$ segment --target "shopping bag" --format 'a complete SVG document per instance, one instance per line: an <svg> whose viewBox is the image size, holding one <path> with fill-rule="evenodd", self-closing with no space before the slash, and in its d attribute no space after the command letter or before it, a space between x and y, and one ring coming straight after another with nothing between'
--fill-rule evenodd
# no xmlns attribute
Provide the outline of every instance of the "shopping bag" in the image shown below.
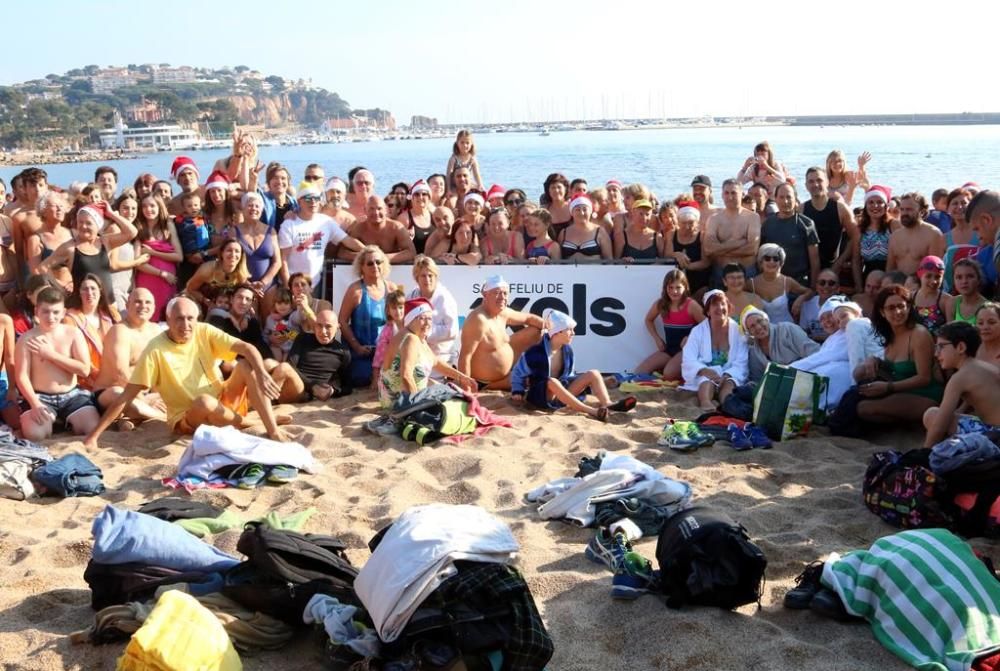
<svg viewBox="0 0 1000 671"><path fill-rule="evenodd" d="M826 397L828 393L829 378L812 373L801 371L775 363L769 363L754 398L753 423L762 428L771 439L779 441L798 436L806 436L812 424L825 422Z"/></svg>

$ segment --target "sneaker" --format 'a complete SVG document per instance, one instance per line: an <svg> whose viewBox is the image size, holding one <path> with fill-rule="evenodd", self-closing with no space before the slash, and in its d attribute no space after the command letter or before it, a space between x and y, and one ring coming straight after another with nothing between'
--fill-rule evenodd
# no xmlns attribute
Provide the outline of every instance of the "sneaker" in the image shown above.
<svg viewBox="0 0 1000 671"><path fill-rule="evenodd" d="M699 447L705 447L710 446L715 443L715 438L711 435L705 432L694 422L685 422L689 425L686 430L686 434L688 438L696 442Z"/></svg>
<svg viewBox="0 0 1000 671"><path fill-rule="evenodd" d="M823 588L820 580L824 566L824 562L816 561L810 564L795 578L796 586L785 594L783 604L785 608L802 610L808 609L816 594Z"/></svg>
<svg viewBox="0 0 1000 671"><path fill-rule="evenodd" d="M381 416L363 424L364 428L371 433L382 436L394 436L400 434L400 427L388 416Z"/></svg>
<svg viewBox="0 0 1000 671"><path fill-rule="evenodd" d="M747 437L753 448L768 449L772 448L773 444L771 440L761 427L751 424L747 424L745 430Z"/></svg>
<svg viewBox="0 0 1000 671"><path fill-rule="evenodd" d="M746 432L734 423L728 425L728 441L736 451L741 451L750 450L753 446Z"/></svg>
<svg viewBox="0 0 1000 671"><path fill-rule="evenodd" d="M693 438L688 435L691 423L689 422L670 422L663 429L660 436L657 441L658 445L667 447L674 450L682 452L690 452L696 450L699 446L698 440Z"/></svg>
<svg viewBox="0 0 1000 671"><path fill-rule="evenodd" d="M636 552L632 551L626 553L620 566L613 577L611 594L612 598L622 600L633 600L644 594L654 590L659 580L659 573L653 570L649 561Z"/></svg>
<svg viewBox="0 0 1000 671"><path fill-rule="evenodd" d="M600 528L595 535L588 543L584 552L586 558L591 561L598 564L602 564L613 570L615 569L615 552L614 554L615 541L605 528Z"/></svg>

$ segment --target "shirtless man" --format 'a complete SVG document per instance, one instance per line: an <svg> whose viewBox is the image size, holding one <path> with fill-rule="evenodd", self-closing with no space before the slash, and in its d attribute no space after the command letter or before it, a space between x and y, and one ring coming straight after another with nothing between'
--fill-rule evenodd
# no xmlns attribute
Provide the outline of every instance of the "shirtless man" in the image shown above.
<svg viewBox="0 0 1000 671"><path fill-rule="evenodd" d="M871 270L865 280L864 287L864 291L853 296L851 300L862 307L863 316L870 318L874 307L874 302L875 298L882 287L883 278L885 277L885 273L880 270Z"/></svg>
<svg viewBox="0 0 1000 671"><path fill-rule="evenodd" d="M699 229L704 230L709 219L718 209L713 206L712 183L709 177L705 175L698 175L691 181L692 193L694 200L698 203L701 214L699 224Z"/></svg>
<svg viewBox="0 0 1000 671"><path fill-rule="evenodd" d="M1000 380L997 369L989 363L976 359L976 354L981 343L981 339L977 330L972 324L956 321L940 327L936 335L935 353L942 370L955 370L947 382L940 406L925 411L923 419L927 432L923 447L930 448L950 435L969 433L977 433L1000 429L1000 404L996 403L995 390ZM962 414L957 410L963 404L975 409L976 415Z"/></svg>
<svg viewBox="0 0 1000 671"><path fill-rule="evenodd" d="M900 270L908 275L915 273L921 261L925 256L932 255L940 258L944 256L946 243L943 235L937 227L923 220L929 210L926 200L920 193L912 192L901 197L900 204L900 226L890 235L886 271Z"/></svg>
<svg viewBox="0 0 1000 671"><path fill-rule="evenodd" d="M175 433L190 435L202 424L247 428L246 401L257 411L269 438L283 442L288 440L278 425L290 423L291 417L275 415L270 401L278 398L281 388L269 375L256 348L198 320L198 306L187 297L176 297L168 303L166 311L168 330L151 339L137 360L123 393L107 409L85 441L85 446L94 449L101 435L142 391L149 389L159 392L166 409L167 422ZM216 360L231 361L238 356L242 357L227 380L222 380Z"/></svg>
<svg viewBox="0 0 1000 671"><path fill-rule="evenodd" d="M194 161L187 156L178 156L174 161L171 168L171 175L181 189L180 193L171 198L168 204L168 213L173 216L179 216L184 213L183 196L188 193L199 193L202 197L202 202L205 202L203 193L200 193L199 178L199 173Z"/></svg>
<svg viewBox="0 0 1000 671"><path fill-rule="evenodd" d="M349 174L351 185L347 199L349 213L359 221L363 221L367 214L367 204L370 198L374 196L375 178L372 172L364 168L353 169L353 174Z"/></svg>
<svg viewBox="0 0 1000 671"><path fill-rule="evenodd" d="M48 191L47 174L41 168L28 168L20 174L23 192L13 204L14 206L6 213L11 217L14 249L19 252L25 249L25 242L29 236L38 232L42 226L42 221L36 211L36 204L40 196ZM27 265L22 254L18 254L16 258L19 264ZM20 277L27 274L24 265L18 269Z"/></svg>
<svg viewBox="0 0 1000 671"><path fill-rule="evenodd" d="M327 180L325 187L326 202L322 209L322 213L333 218L345 231L349 231L358 219L346 209L346 202L347 187L346 183L338 177L334 176Z"/></svg>
<svg viewBox="0 0 1000 671"><path fill-rule="evenodd" d="M95 171L94 183L98 186L99 190L104 201L110 203L114 203L118 182L118 175L114 168L109 166L100 166Z"/></svg>
<svg viewBox="0 0 1000 671"><path fill-rule="evenodd" d="M510 374L521 353L541 340L541 333L544 323L540 316L507 308L509 285L499 274L486 279L481 289L483 297L481 305L472 311L464 322L461 332L461 345L457 368L477 381L480 390L510 390ZM524 327L512 336L507 335L507 326L520 326Z"/></svg>
<svg viewBox="0 0 1000 671"><path fill-rule="evenodd" d="M703 243L703 252L712 259L714 280L717 285L721 285L722 271L728 263L738 263L746 269L748 278L756 274L756 254L759 246L761 225L758 215L742 206L742 187L736 179L727 179L723 184L723 193L724 209L718 210L709 218L705 232Z"/></svg>
<svg viewBox="0 0 1000 671"><path fill-rule="evenodd" d="M58 289L46 288L37 295L35 313L36 325L22 336L15 348L15 376L19 390L30 409L21 416L21 433L27 440L38 441L51 437L56 422L68 424L76 435L86 434L98 424L99 415L91 393L78 387L78 378L86 378L91 372L89 351L81 331L74 326L62 324L65 315L64 294Z"/></svg>
<svg viewBox="0 0 1000 671"><path fill-rule="evenodd" d="M106 409L122 394L132 373L135 364L147 344L163 330L150 320L155 310L155 301L152 293L145 288L136 288L129 294L123 321L113 326L104 337L103 352L100 371L94 382L94 395L99 409ZM124 416L132 425L150 419L165 419L164 411L155 406L160 405L157 397L147 398L150 394L143 393L124 408ZM123 423L123 429L129 428Z"/></svg>
<svg viewBox="0 0 1000 671"><path fill-rule="evenodd" d="M415 246L405 226L400 222L387 218L387 207L382 198L372 194L367 201L366 218L355 223L350 230L350 236L364 245L374 245L379 247L386 256L390 264L396 264L412 262L416 255ZM355 250L347 249L341 244L339 258L353 261L357 254Z"/></svg>
<svg viewBox="0 0 1000 671"><path fill-rule="evenodd" d="M19 173L10 180L10 194L6 197L12 199L4 201L3 214L12 217L21 207L25 197L23 177L23 173Z"/></svg>

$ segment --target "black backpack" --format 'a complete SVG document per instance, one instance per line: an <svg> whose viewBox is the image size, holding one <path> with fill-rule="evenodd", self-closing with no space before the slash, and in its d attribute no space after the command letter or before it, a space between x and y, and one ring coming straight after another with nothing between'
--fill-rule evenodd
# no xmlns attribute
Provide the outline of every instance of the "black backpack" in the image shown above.
<svg viewBox="0 0 1000 671"><path fill-rule="evenodd" d="M246 525L236 547L248 559L226 573L223 593L248 608L271 615L292 624L303 626L302 613L307 602L314 594L321 593L336 597L342 603L360 605L352 587L358 571L348 561L343 543L332 536L299 533L286 530L278 530L257 522Z"/></svg>
<svg viewBox="0 0 1000 671"><path fill-rule="evenodd" d="M762 551L750 539L745 529L721 512L701 507L695 507L675 514L665 524L658 539L656 555L660 568L662 589L667 596L667 607L678 608L687 603L731 609L754 602L760 604L767 561Z"/></svg>
<svg viewBox="0 0 1000 671"><path fill-rule="evenodd" d="M139 563L103 564L91 560L85 569L84 578L91 590L91 606L96 611L112 605L122 604L133 601L144 601L152 597L160 586L181 583L201 583L219 579L219 574L196 571L183 572L173 569Z"/></svg>

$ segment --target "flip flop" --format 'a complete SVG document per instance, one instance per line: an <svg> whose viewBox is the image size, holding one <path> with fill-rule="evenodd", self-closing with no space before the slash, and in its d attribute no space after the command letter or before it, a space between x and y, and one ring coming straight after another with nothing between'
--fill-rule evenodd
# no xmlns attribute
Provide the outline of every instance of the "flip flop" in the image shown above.
<svg viewBox="0 0 1000 671"><path fill-rule="evenodd" d="M634 409L637 403L635 396L628 396L610 405L609 410L617 412L628 412Z"/></svg>
<svg viewBox="0 0 1000 671"><path fill-rule="evenodd" d="M594 417L598 420L605 423L608 422L610 412L608 406L601 406Z"/></svg>

